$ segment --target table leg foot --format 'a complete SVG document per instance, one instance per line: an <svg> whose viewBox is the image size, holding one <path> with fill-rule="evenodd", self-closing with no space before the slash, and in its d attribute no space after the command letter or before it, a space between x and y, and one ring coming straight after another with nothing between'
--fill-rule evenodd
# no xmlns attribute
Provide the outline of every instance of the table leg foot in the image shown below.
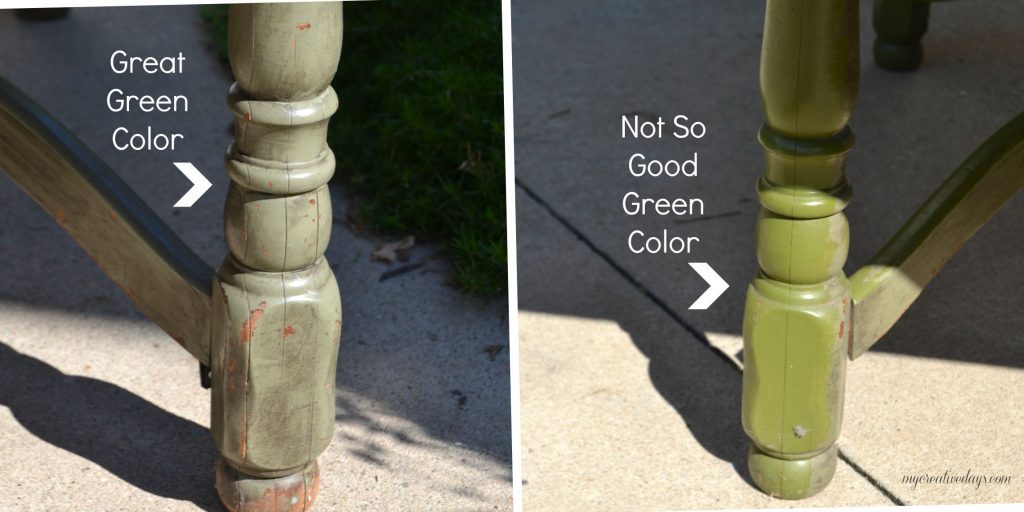
<svg viewBox="0 0 1024 512"><path fill-rule="evenodd" d="M912 71L919 67L923 59L923 47L921 40L926 32L930 7L928 3L916 0L876 0L874 6L873 23L876 33L873 52L876 64L883 69L894 71Z"/></svg>
<svg viewBox="0 0 1024 512"><path fill-rule="evenodd" d="M838 452L835 444L822 452L805 459L784 459L775 457L763 451L755 445L751 445L748 455L748 469L753 480L760 489L773 497L790 500L802 499L815 495L826 487L834 475Z"/></svg>
<svg viewBox="0 0 1024 512"><path fill-rule="evenodd" d="M278 478L258 478L239 471L230 465L223 458L218 461L216 472L216 488L220 499L225 508L232 512L296 512L309 510L316 498L320 481L318 463L314 461L299 472Z"/></svg>

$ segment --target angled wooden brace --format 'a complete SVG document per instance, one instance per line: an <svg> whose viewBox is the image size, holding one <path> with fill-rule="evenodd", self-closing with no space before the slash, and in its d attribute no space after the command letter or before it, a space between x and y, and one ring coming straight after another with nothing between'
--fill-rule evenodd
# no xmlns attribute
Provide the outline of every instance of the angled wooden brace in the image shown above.
<svg viewBox="0 0 1024 512"><path fill-rule="evenodd" d="M865 352L885 334L905 312L926 286L974 233L1024 186L1024 114L1020 114L1005 125L983 144L942 184L868 264L850 277L853 301L853 323L849 354L850 359L855 359Z"/></svg>
<svg viewBox="0 0 1024 512"><path fill-rule="evenodd" d="M117 175L77 138L27 96L5 80L0 79L0 167L69 233L104 272L128 295L138 308L203 364L210 363L210 288L213 272Z"/></svg>
<svg viewBox="0 0 1024 512"><path fill-rule="evenodd" d="M1024 113L1006 124L974 152L937 190L870 262L851 277L854 303L852 336L849 351L851 360L863 354L887 332L916 299L924 287L975 232L1024 186ZM883 68L894 70L913 70L920 64L922 51L920 39L926 30L930 2L922 0L876 0L874 15L876 62Z"/></svg>

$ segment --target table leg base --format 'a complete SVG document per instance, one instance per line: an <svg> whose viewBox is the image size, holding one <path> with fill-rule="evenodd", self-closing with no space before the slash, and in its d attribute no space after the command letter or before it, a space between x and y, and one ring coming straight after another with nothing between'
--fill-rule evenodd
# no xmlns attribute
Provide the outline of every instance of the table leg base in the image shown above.
<svg viewBox="0 0 1024 512"><path fill-rule="evenodd" d="M318 465L315 461L299 472L288 476L267 479L250 476L238 471L220 458L216 468L216 486L219 497L225 508L231 512L297 512L309 510L313 504L318 492L320 480Z"/></svg>
<svg viewBox="0 0 1024 512"><path fill-rule="evenodd" d="M835 472L838 451L835 444L824 451L807 459L795 459L791 460L776 458L751 445L748 455L748 467L752 478L757 486L772 497L790 500L803 499L817 494L829 484Z"/></svg>

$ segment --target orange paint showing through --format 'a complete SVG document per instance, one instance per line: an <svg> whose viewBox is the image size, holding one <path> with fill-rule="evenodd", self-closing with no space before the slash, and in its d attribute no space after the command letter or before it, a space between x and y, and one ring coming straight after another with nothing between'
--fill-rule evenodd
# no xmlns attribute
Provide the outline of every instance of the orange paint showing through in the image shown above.
<svg viewBox="0 0 1024 512"><path fill-rule="evenodd" d="M246 112L243 114L243 118L247 121L251 121L252 116L250 112Z"/></svg>
<svg viewBox="0 0 1024 512"><path fill-rule="evenodd" d="M319 488L319 472L317 471L307 477L303 474L267 480L263 485L267 486L258 497L250 496L238 507L237 512L303 512L309 510L317 496Z"/></svg>
<svg viewBox="0 0 1024 512"><path fill-rule="evenodd" d="M240 329L239 338L241 343L246 343L251 340L255 332L256 324L265 311L267 304L265 301L260 303L258 307L250 312L249 316L246 321L244 321Z"/></svg>
<svg viewBox="0 0 1024 512"><path fill-rule="evenodd" d="M316 201L315 199L311 199L307 202L311 205L316 205Z"/></svg>
<svg viewBox="0 0 1024 512"><path fill-rule="evenodd" d="M291 335L295 334L296 331L294 327L290 326L286 326L283 330L283 338L286 338Z"/></svg>
<svg viewBox="0 0 1024 512"><path fill-rule="evenodd" d="M304 23L296 24L296 28L300 30L305 30L311 28L311 24L307 22Z"/></svg>
<svg viewBox="0 0 1024 512"><path fill-rule="evenodd" d="M55 219L59 225L67 225L67 216L65 211L61 208L57 208L54 213Z"/></svg>
<svg viewBox="0 0 1024 512"><path fill-rule="evenodd" d="M840 325L839 333L839 337L842 338L845 331L844 332L845 326L845 321L842 321Z"/></svg>
<svg viewBox="0 0 1024 512"><path fill-rule="evenodd" d="M111 220L115 221L119 218L118 217L115 213L111 212L108 215Z"/></svg>

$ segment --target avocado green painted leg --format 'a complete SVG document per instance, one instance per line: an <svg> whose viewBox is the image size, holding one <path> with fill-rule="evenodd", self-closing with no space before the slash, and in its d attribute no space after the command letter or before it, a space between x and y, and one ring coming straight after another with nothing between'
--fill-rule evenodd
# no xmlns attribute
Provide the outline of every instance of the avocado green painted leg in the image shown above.
<svg viewBox="0 0 1024 512"><path fill-rule="evenodd" d="M338 66L342 39L341 2L234 5L230 6L228 35L231 69L237 81L228 93L228 104L234 114L235 140L226 153L225 166L231 179L224 214L226 238L230 251L214 280L211 347L212 393L211 431L222 458L216 471L218 495L230 511L306 511L313 501L320 482L316 459L331 442L335 418L335 372L341 326L341 306L337 283L323 254L332 230L331 198L326 184L334 171L335 158L325 142L328 120L338 107L338 98L330 84Z"/></svg>
<svg viewBox="0 0 1024 512"><path fill-rule="evenodd" d="M873 51L876 64L881 68L894 71L910 71L919 68L923 58L923 47L921 40L927 30L930 4L920 0L875 0L873 14L873 24L876 34Z"/></svg>
<svg viewBox="0 0 1024 512"><path fill-rule="evenodd" d="M858 85L858 0L768 0L759 80L767 121L758 134L766 155L766 169L756 188L762 208L756 224L756 243L759 271L748 289L744 321L743 428L752 441L748 464L753 481L768 494L785 499L802 499L821 491L833 477L837 456L836 441L840 432L850 320L850 288L842 269L848 253L848 224L844 212L851 190L844 174L845 157L853 144L853 135L847 125L856 97Z"/></svg>

